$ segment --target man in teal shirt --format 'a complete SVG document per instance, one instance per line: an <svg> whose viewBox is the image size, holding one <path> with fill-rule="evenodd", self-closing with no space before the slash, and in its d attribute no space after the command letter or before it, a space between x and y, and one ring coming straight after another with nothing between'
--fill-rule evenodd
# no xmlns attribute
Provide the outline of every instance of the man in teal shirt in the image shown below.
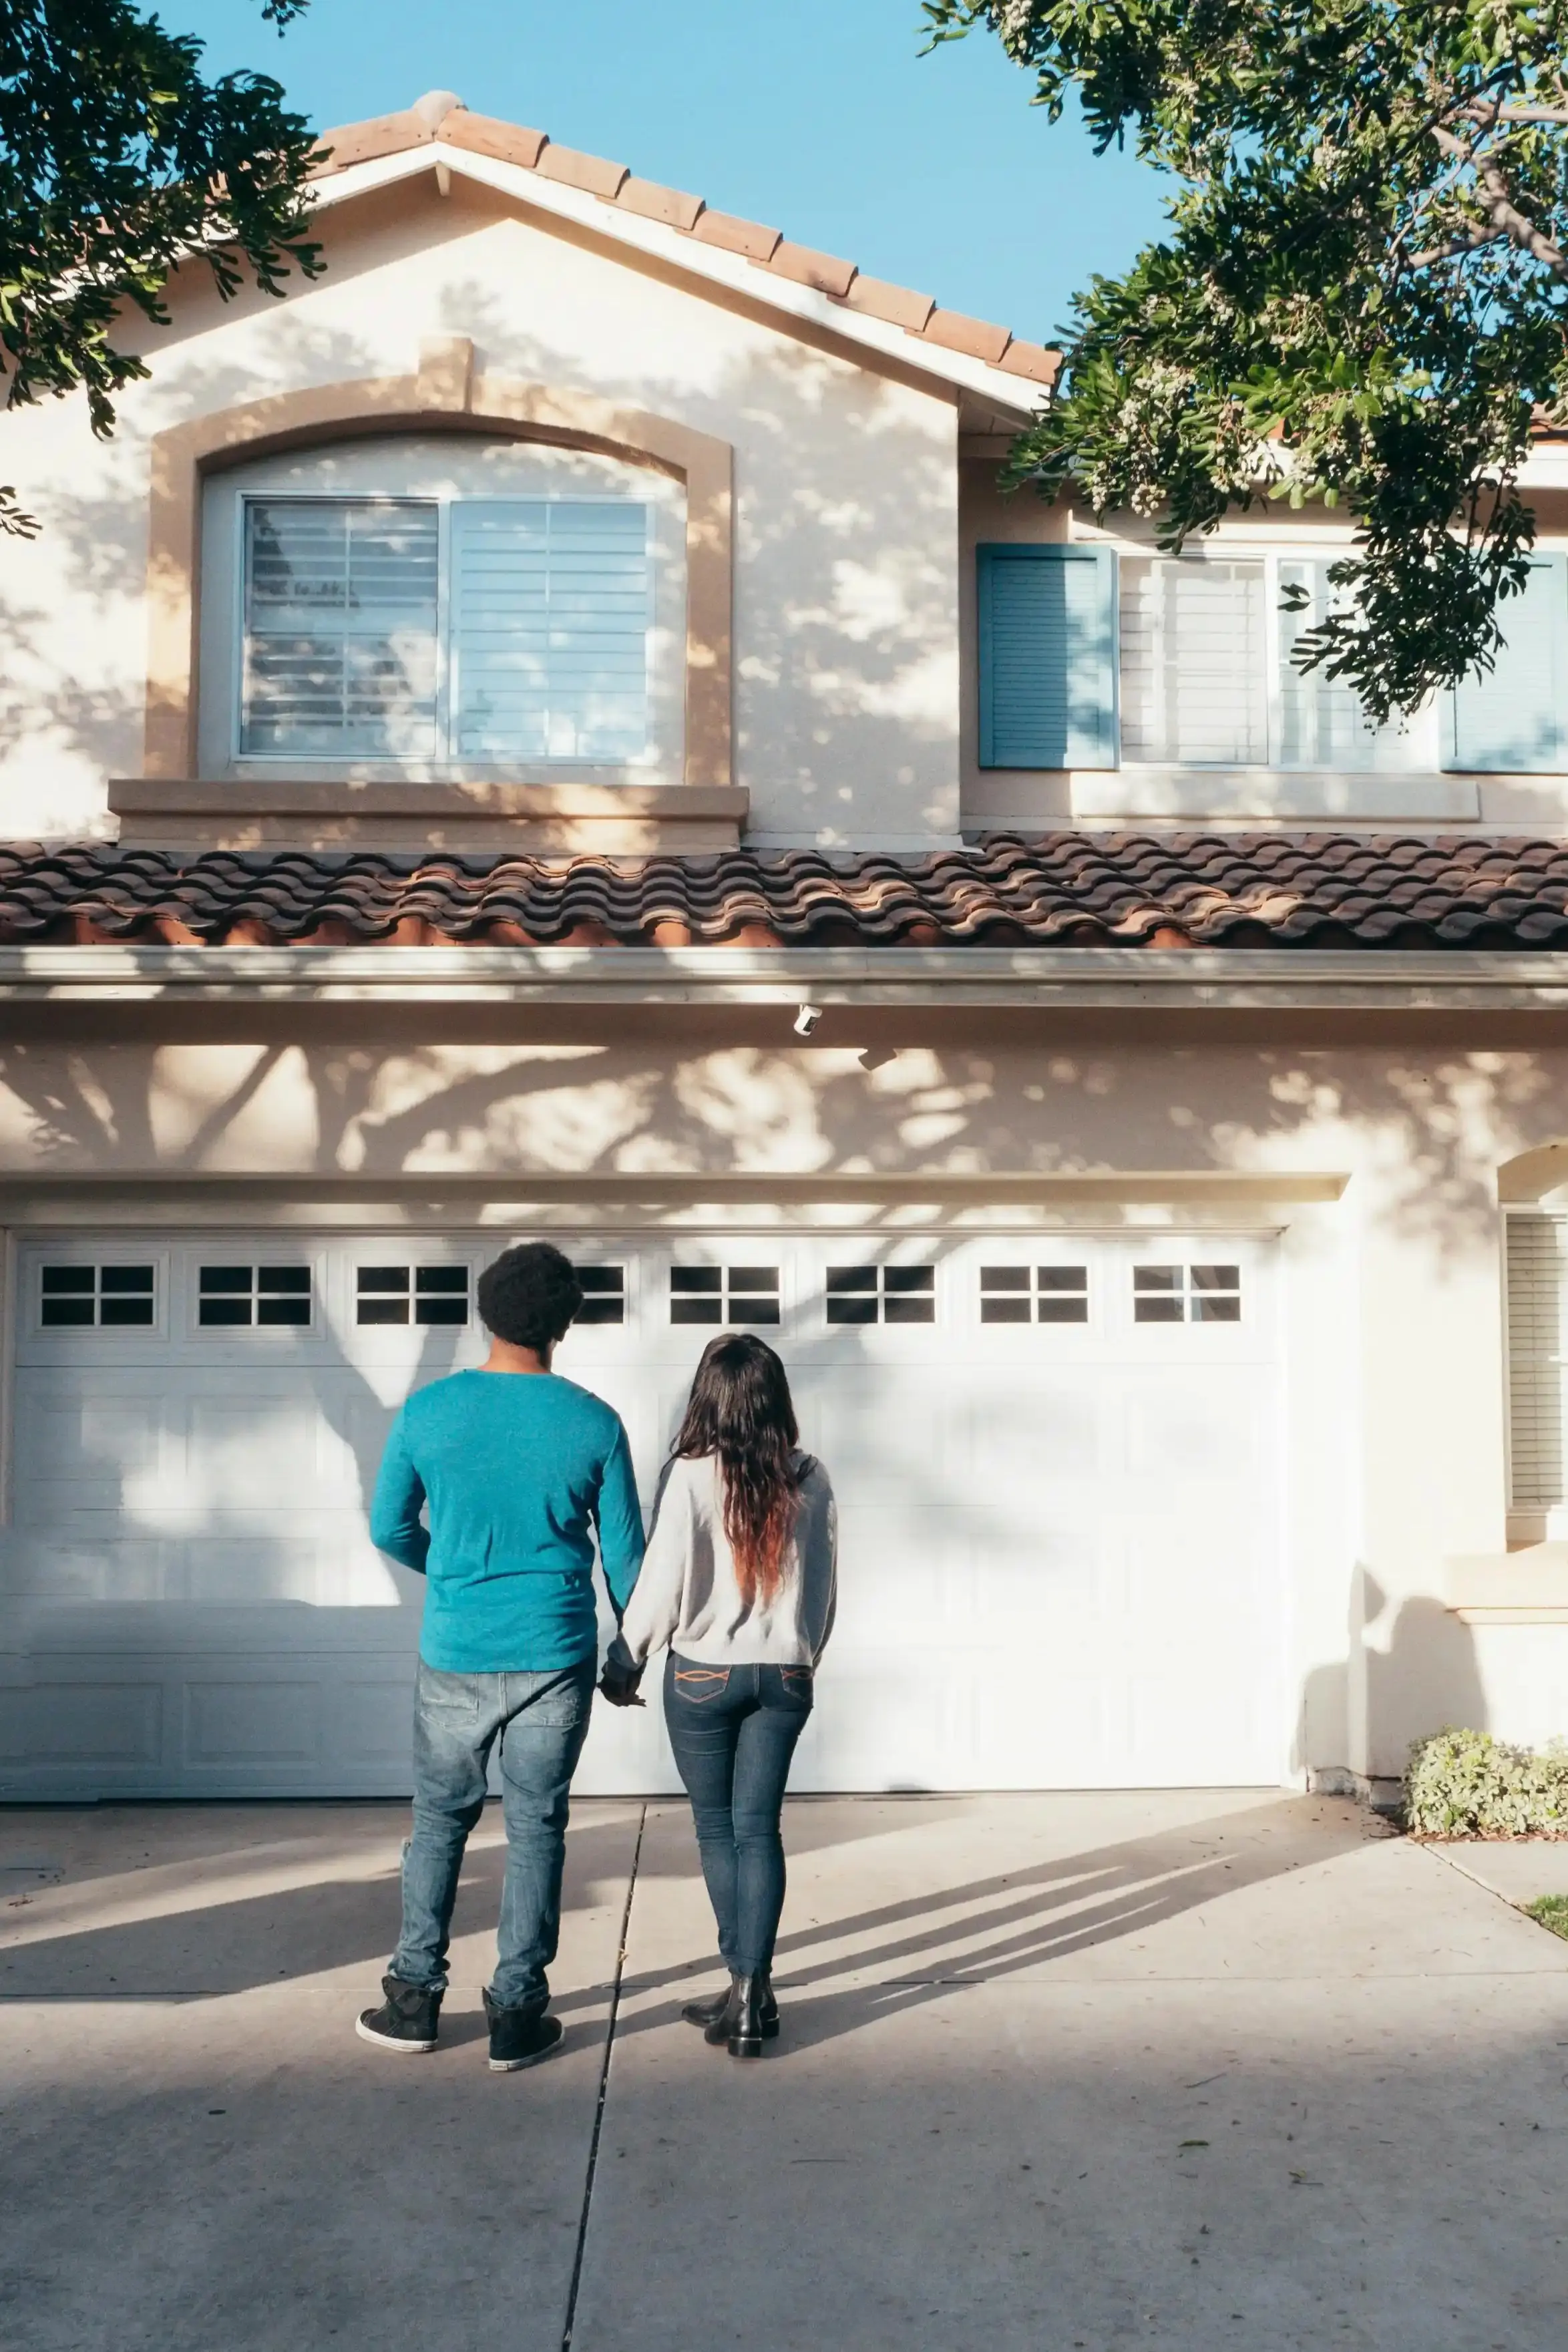
<svg viewBox="0 0 1568 2352"><path fill-rule="evenodd" d="M554 1246L536 1242L506 1251L479 1278L479 1307L492 1340L485 1365L421 1388L402 1407L388 1439L371 1512L372 1540L401 1564L428 1578L416 1695L414 1827L402 1864L403 1927L378 2008L362 2012L356 2030L363 2039L403 2053L435 2049L452 1911L466 1840L483 1811L489 1758L499 1742L508 1855L500 1915L498 1970L485 1996L491 2069L508 2072L542 2059L561 2038L560 2021L548 2014L547 1969L556 1953L570 1784L588 1728L595 1671L595 1538L617 1622L635 1584L645 1544L626 1431L609 1405L551 1371L552 1354L583 1303L572 1265Z"/></svg>

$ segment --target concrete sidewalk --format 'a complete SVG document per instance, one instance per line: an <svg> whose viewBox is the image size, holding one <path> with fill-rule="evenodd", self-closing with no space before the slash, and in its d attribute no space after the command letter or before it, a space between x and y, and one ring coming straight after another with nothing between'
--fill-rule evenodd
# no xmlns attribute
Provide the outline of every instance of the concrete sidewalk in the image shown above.
<svg viewBox="0 0 1568 2352"><path fill-rule="evenodd" d="M146 1808L0 1812L0 2338L26 2352L462 2352L491 2342L525 2352L1110 2352L1112 2347L1560 2352L1568 2290L1568 1949L1439 1853L1387 1838L1336 1801L1228 1792L805 1801L790 1806L791 1892L778 1967L785 2031L763 2063L736 2065L679 2022L679 2000L710 1978L710 1928L683 1808L585 1802L574 1809L557 2000L568 2034L549 2065L513 2078L487 2074L479 2009L500 1874L499 1824L486 1821L466 1875L442 2047L432 2060L385 2058L352 2037L393 1938L403 1810L395 1806Z"/></svg>

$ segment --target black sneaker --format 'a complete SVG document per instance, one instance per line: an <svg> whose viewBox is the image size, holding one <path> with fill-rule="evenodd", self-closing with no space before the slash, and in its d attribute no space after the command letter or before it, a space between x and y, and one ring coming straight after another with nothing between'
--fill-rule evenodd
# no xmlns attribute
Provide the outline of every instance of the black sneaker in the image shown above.
<svg viewBox="0 0 1568 2352"><path fill-rule="evenodd" d="M546 2013L543 2000L507 2008L498 2007L488 1990L483 1994L484 2010L489 2025L489 2065L491 2072L519 2071L541 2061L559 2043L563 2031L559 2019Z"/></svg>
<svg viewBox="0 0 1568 2352"><path fill-rule="evenodd" d="M426 2053L436 2050L442 1991L409 1985L390 1975L383 1979L384 2003L378 2008L361 2012L356 2023L356 2034L371 2043L401 2053Z"/></svg>

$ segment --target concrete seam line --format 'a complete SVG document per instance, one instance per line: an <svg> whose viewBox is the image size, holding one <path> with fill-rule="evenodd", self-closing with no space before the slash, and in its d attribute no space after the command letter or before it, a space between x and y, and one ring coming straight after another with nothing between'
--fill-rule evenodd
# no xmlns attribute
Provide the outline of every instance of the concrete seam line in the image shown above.
<svg viewBox="0 0 1568 2352"><path fill-rule="evenodd" d="M646 1801L640 1809L622 1917L580 2218L562 2342L562 2352L572 2352L576 2314L608 2088L610 2067L618 2018L631 1916L647 1810Z"/></svg>

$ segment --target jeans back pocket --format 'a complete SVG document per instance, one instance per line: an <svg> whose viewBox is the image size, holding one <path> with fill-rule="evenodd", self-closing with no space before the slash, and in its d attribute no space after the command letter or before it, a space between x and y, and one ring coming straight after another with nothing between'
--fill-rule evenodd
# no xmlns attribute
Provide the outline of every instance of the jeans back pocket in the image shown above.
<svg viewBox="0 0 1568 2352"><path fill-rule="evenodd" d="M690 1664L678 1664L673 1667L673 1683L677 1694L689 1704L702 1705L721 1698L727 1694L731 1669L717 1669Z"/></svg>

